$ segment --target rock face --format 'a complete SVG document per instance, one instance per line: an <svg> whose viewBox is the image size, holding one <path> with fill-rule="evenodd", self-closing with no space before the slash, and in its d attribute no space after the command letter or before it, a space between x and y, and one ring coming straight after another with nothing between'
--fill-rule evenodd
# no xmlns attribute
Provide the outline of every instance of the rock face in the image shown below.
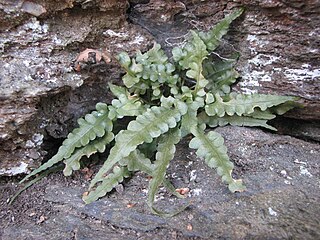
<svg viewBox="0 0 320 240"><path fill-rule="evenodd" d="M177 153L168 170L168 177L177 188L188 187L190 191L186 199L178 199L169 195L166 191L160 190L156 198L156 207L168 211L173 211L186 203L190 204L189 208L172 218L163 218L152 214L146 203L148 183L147 176L139 173L123 184L123 189L109 193L107 197L85 206L81 199L81 195L87 188L88 183L85 179L86 171L78 171L76 175L67 179L61 174L54 174L40 181L18 197L11 207L4 202L16 188L12 183L0 184L0 235L2 240L17 239L107 239L145 239L286 239L320 239L319 206L320 191L316 191L319 187L320 168L318 158L320 154L320 144L311 143L291 137L272 134L256 129L228 126L216 130L225 137L229 155L235 162L235 174L237 178L242 178L247 187L247 192L235 194L229 192L225 184L221 183L220 177L213 171L189 149L186 141L177 145Z"/></svg>
<svg viewBox="0 0 320 240"><path fill-rule="evenodd" d="M110 63L100 62L82 65L78 72L74 70L74 60L81 51L90 48L108 52L113 55L123 51L132 52L136 49L146 50L156 39L169 53L170 47L182 43L189 29L208 29L213 25L234 7L246 6L246 13L234 23L229 35L218 52L236 48L242 55L238 65L242 78L234 88L246 93L258 91L264 93L275 93L283 95L299 95L306 108L292 111L286 117L315 121L320 119L319 56L319 45L320 5L319 1L251 1L242 0L234 1L204 1L200 0L170 1L157 1L95 0L89 1L81 0L47 1L41 0L25 1L21 0L11 1L0 0L0 88L0 175L14 175L27 172L32 168L37 167L48 152L55 148L75 125L76 119L93 109L95 104L100 101L111 101L106 84L110 81L119 81L122 71L114 59ZM315 126L312 122L308 122L308 129Z"/></svg>
<svg viewBox="0 0 320 240"><path fill-rule="evenodd" d="M0 175L12 175L29 172L28 168L36 168L47 153L43 141L49 138L48 142L64 138L75 125L75 120L94 108L95 104L100 101L108 101L107 82L119 78L120 71L118 66L112 62L108 64L101 62L83 67L79 73L73 69L73 63L80 51L90 48L111 52L130 51L136 48L145 49L146 44L151 38L148 33L137 26L132 26L125 22L128 3L124 1L61 1L57 4L53 1L36 1L38 5L47 10L37 18L31 14L24 12L23 5L29 1L0 1L1 36L0 41L1 56L0 61L0 82L1 86L0 117L0 159ZM7 17L13 19L8 21Z"/></svg>
<svg viewBox="0 0 320 240"><path fill-rule="evenodd" d="M320 31L319 27L320 19L319 13L320 9L320 1L244 1L247 5L248 10L240 27L242 34L245 33L243 41L239 45L240 52L243 53L241 63L239 68L242 73L242 80L239 84L241 90L247 92L257 91L262 92L271 93L275 92L281 94L293 95L301 97L306 107L300 110L296 110L289 115L293 118L314 119L320 120L320 65L318 60L320 56L319 43L319 39Z"/></svg>

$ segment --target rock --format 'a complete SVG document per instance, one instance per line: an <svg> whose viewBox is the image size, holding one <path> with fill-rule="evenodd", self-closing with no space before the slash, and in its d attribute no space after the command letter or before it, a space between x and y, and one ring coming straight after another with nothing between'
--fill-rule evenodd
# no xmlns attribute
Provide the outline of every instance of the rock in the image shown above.
<svg viewBox="0 0 320 240"><path fill-rule="evenodd" d="M96 12L87 4L83 10L78 6L74 6L74 1L62 1L57 4L53 3L57 1L41 1L33 4L40 4L47 10L42 19L20 13L22 1L9 4L0 2L0 10L4 9L3 18L16 14L23 14L23 19L16 28L12 29L4 22L0 22L0 30L3 25L9 31L2 31L0 39L0 81L1 85L0 118L0 158L0 175L15 175L25 173L38 166L47 154L47 149L52 148L52 142L56 141L60 142L76 124L77 119L93 109L96 103L110 99L110 95L107 90L107 82L119 79L119 67L115 62L110 64L105 61L90 65L86 65L79 74L73 70L73 64L78 54L87 47L93 47L102 51L106 49L111 53L123 51L132 51L137 48L146 48L145 42L149 42L150 36L139 27L128 25L125 21L126 1L97 1L100 11ZM34 142L34 136L41 136L42 142ZM77 45L82 42L82 47Z"/></svg>
<svg viewBox="0 0 320 240"><path fill-rule="evenodd" d="M4 226L0 231L1 239L23 239L27 236L39 239L44 237L52 239L68 239L72 236L78 236L82 239L101 239L107 235L115 239L185 239L189 238L216 239L319 239L320 235L318 218L320 211L318 202L320 197L318 189L320 170L318 158L320 151L319 144L308 142L287 136L280 136L264 132L260 130L241 127L223 127L216 130L224 136L230 158L236 164L234 173L237 178L242 178L247 187L247 192L232 194L214 170L207 167L203 160L198 159L193 151L188 149L186 140L178 145L176 156L171 162L167 175L177 188L188 187L190 191L186 199L178 199L169 195L166 191L160 190L157 195L156 207L170 212L189 202L190 206L179 214L171 218L163 218L152 214L147 204L146 190L148 186L146 175L138 173L124 184L124 193L111 192L105 197L93 203L86 205L81 200L82 193L87 190L87 184L80 173L66 180L62 174L56 174L39 182L18 197L11 207L4 205L0 212L0 225ZM12 185L8 183L1 186L0 203L4 202L12 190ZM39 216L44 216L44 221L36 226ZM183 179L189 179L188 184Z"/></svg>
<svg viewBox="0 0 320 240"><path fill-rule="evenodd" d="M243 40L239 45L239 49L242 55L239 68L242 76L242 81L238 84L241 90L247 92L277 93L283 95L292 95L301 97L305 107L302 109L293 110L288 116L300 119L320 119L320 65L318 60L320 56L319 46L319 32L317 27L320 22L319 14L320 10L320 3L317 1L305 1L299 4L295 4L290 1L244 1L248 9L239 29L243 36Z"/></svg>
<svg viewBox="0 0 320 240"><path fill-rule="evenodd" d="M28 1L24 1L21 7L21 10L37 17L38 17L43 14L47 12L47 11L42 5L38 4Z"/></svg>

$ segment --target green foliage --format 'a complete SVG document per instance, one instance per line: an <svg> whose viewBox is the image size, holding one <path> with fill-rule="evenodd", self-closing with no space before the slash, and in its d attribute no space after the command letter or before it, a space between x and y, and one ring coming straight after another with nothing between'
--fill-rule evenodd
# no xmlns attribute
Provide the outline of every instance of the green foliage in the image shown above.
<svg viewBox="0 0 320 240"><path fill-rule="evenodd" d="M155 166L152 173L152 179L149 185L149 190L148 203L151 208L155 213L159 212L153 206L154 199L159 187L162 184L166 174L166 170L170 162L174 157L175 149L176 151L175 145L179 142L181 138L181 134L179 129L175 128L160 137L154 164Z"/></svg>
<svg viewBox="0 0 320 240"><path fill-rule="evenodd" d="M67 137L67 139L63 142L56 155L54 156L48 161L37 169L32 172L24 178L21 182L25 181L31 177L51 167L55 164L71 157L74 152L76 148L81 148L88 145L91 141L104 136L107 132L111 132L113 126L112 122L108 117L108 106L102 103L98 103L96 106L97 111L93 111L91 114L87 114L84 119L82 118L78 119L79 127L74 129Z"/></svg>
<svg viewBox="0 0 320 240"><path fill-rule="evenodd" d="M240 8L241 9L236 10L232 13L226 17L213 27L210 31L206 32L201 32L200 31L199 36L206 45L208 50L210 51L214 51L219 45L222 38L227 32L231 23L243 13L244 9Z"/></svg>
<svg viewBox="0 0 320 240"><path fill-rule="evenodd" d="M175 213L165 213L157 209L154 205L154 200L158 190L161 185L165 186L171 193L179 197L184 197L176 192L174 187L166 177L166 170L174 157L176 146L183 137L189 135L193 136L189 144L190 148L195 149L198 157L203 159L209 167L215 169L232 192L243 191L245 187L241 180L235 180L232 176L233 164L230 160L222 136L214 131L206 131L207 126L212 128L229 124L240 126L257 126L272 130L277 130L266 122L273 118L277 115L284 113L297 105L295 97L257 94L247 95L239 93L230 93L232 85L240 75L234 68L238 55L233 55L232 59L226 60L215 57L210 53L217 48L222 38L226 33L232 21L241 15L244 10L240 9L227 16L208 32L191 31L190 37L184 47L177 47L172 50L172 61L165 53L157 43L146 53L139 52L132 58L126 53L120 53L117 58L121 66L126 70L126 74L122 78L124 86L109 85L111 91L115 97L109 105L98 102L95 111L78 120L79 127L72 131L54 156L47 162L27 176L23 181L39 173L60 162L65 164L64 174L68 176L81 167L81 160L83 156L89 157L96 152L104 152L107 146L111 149L103 165L90 183L89 192L82 197L86 203L92 202L105 195L126 178L136 171L144 172L152 177L149 184L148 203L153 213L165 216L170 216ZM126 118L130 121L125 129L119 125L121 118Z"/></svg>
<svg viewBox="0 0 320 240"><path fill-rule="evenodd" d="M271 107L279 105L288 102L297 100L297 98L289 96L280 96L270 95L254 94L250 95L242 94L232 93L228 95L223 97L222 98L219 94L215 94L213 99L208 100L205 109L206 113L210 116L215 116L222 117L226 115L232 116L236 114L236 115L241 116L244 114L252 114L257 107L262 111L264 111Z"/></svg>
<svg viewBox="0 0 320 240"><path fill-rule="evenodd" d="M205 78L209 80L209 82L207 86L206 86L210 91L213 94L219 93L220 95L224 95L230 93L230 85L236 82L236 80L239 76L238 72L234 69L234 66L236 62L238 56L237 55L235 59L223 60L218 58L210 57L204 62L203 67L203 71Z"/></svg>
<svg viewBox="0 0 320 240"><path fill-rule="evenodd" d="M234 167L233 163L229 159L227 153L227 149L224 145L224 139L219 133L211 131L206 135L202 130L194 130L193 133L195 137L190 141L189 146L190 148L197 149L196 153L199 158L204 158L207 165L212 168L216 168L217 172L228 185L229 186L229 190L233 192L238 191L240 192L246 189L242 184L242 180L234 180L231 175L233 167Z"/></svg>

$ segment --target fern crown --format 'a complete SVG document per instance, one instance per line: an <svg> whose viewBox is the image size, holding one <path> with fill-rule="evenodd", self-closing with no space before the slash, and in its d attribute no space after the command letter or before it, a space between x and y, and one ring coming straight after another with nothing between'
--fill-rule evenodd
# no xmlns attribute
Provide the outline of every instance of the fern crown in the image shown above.
<svg viewBox="0 0 320 240"><path fill-rule="evenodd" d="M228 124L240 126L254 126L277 130L266 122L274 118L276 114L282 114L294 107L295 97L257 94L248 95L230 92L230 87L240 75L234 68L238 56L227 60L216 57L212 52L218 47L222 37L226 34L231 22L241 15L244 10L240 9L228 15L208 32L191 31L187 43L181 47L172 48L172 60L167 56L159 44L154 44L153 48L145 53L137 52L135 57L131 57L125 52L118 54L117 59L126 72L122 79L124 86L110 84L110 90L115 97L111 104L97 103L95 111L78 120L79 127L72 131L59 149L55 156L25 177L24 181L60 162L65 163L64 174L68 176L81 167L81 160L84 155L88 157L97 152L105 152L106 146L110 146L110 152L103 165L90 183L88 194L84 194L83 199L86 203L90 203L105 195L126 178L136 171L144 172L152 177L149 183L148 203L153 213L170 216L176 213L168 213L158 210L154 205L154 199L158 189L162 185L178 197L182 197L166 177L166 170L170 162L174 157L176 146L185 135L192 135L189 147L195 150L198 157L203 159L208 166L216 171L227 185L231 192L242 191L246 189L241 180L235 180L232 175L234 165L229 159L223 137L218 133L206 128L211 127L223 126ZM113 130L121 118L133 118L124 130L117 131Z"/></svg>

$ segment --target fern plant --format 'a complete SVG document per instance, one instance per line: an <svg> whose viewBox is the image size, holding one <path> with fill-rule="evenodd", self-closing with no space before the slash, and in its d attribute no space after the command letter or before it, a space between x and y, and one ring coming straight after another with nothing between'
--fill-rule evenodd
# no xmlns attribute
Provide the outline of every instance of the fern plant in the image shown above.
<svg viewBox="0 0 320 240"><path fill-rule="evenodd" d="M104 196L125 178L137 171L145 172L152 177L149 184L148 203L153 213L160 214L167 214L156 209L153 204L155 196L160 185L164 186L176 196L182 197L166 177L166 170L170 162L174 157L176 146L182 138L188 135L193 136L189 144L190 148L195 149L198 157L203 159L209 167L215 169L232 192L246 190L241 180L237 180L232 177L233 164L230 160L222 136L212 130L206 130L207 125L212 128L228 124L242 126L256 126L276 130L266 122L274 118L276 114L282 114L294 107L297 98L289 96L283 96L256 94L248 95L230 92L230 87L240 75L234 68L237 59L227 60L214 57L211 53L218 47L222 37L226 34L231 22L242 14L243 10L239 9L227 16L208 32L190 31L189 38L185 46L173 48L171 60L165 53L159 44L154 44L153 48L142 54L139 50L133 58L123 51L116 58L127 73L122 77L124 86L110 85L110 90L116 98L110 104L98 103L95 111L78 120L79 127L72 131L59 149L56 155L44 164L24 178L22 182L60 162L65 164L64 175L69 176L74 171L80 169L82 156L88 157L97 152L104 152L107 146L111 147L110 152L103 165L90 183L89 190L83 197L84 203L90 203ZM125 129L120 130L115 134L113 127L123 118L132 119Z"/></svg>

